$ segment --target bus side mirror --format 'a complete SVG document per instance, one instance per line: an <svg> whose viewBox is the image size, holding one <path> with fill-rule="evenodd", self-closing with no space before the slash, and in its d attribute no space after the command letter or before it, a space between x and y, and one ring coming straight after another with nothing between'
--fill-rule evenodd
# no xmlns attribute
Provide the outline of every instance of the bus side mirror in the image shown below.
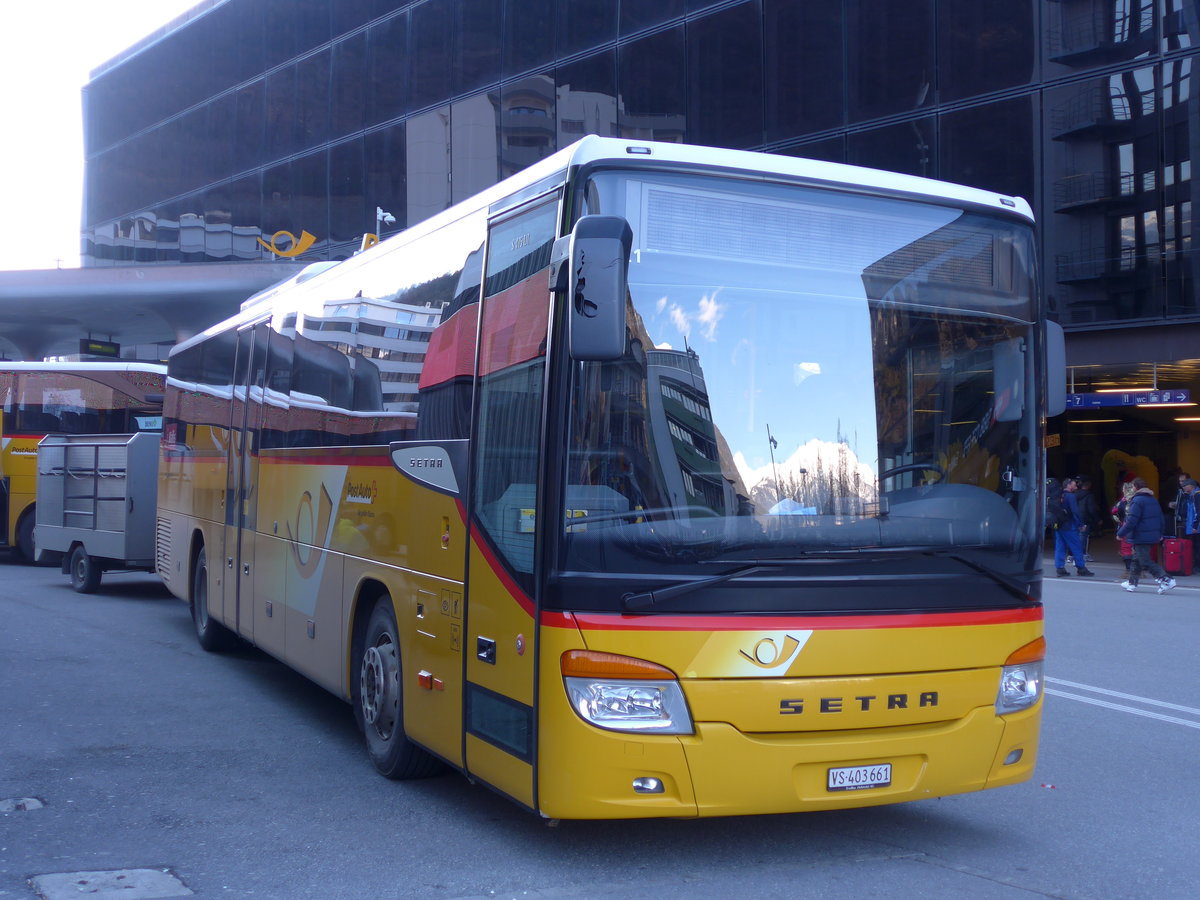
<svg viewBox="0 0 1200 900"><path fill-rule="evenodd" d="M569 351L572 359L584 361L606 361L623 358L626 348L626 316L628 263L632 247L632 230L624 217L589 215L579 219L570 237L567 261L568 269L565 287L567 291Z"/></svg>
<svg viewBox="0 0 1200 900"><path fill-rule="evenodd" d="M1062 414L1066 408L1066 366L1065 335L1062 327L1058 322L1046 321L1046 407L1045 414L1047 418Z"/></svg>

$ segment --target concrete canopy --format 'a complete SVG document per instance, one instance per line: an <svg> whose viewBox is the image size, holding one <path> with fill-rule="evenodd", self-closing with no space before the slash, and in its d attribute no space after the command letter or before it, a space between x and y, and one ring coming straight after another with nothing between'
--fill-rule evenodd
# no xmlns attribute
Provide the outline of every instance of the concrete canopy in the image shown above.
<svg viewBox="0 0 1200 900"><path fill-rule="evenodd" d="M80 339L92 337L125 345L181 341L236 313L246 298L298 273L305 264L282 260L266 262L178 264L0 272L0 350L17 359L32 360L77 353Z"/></svg>

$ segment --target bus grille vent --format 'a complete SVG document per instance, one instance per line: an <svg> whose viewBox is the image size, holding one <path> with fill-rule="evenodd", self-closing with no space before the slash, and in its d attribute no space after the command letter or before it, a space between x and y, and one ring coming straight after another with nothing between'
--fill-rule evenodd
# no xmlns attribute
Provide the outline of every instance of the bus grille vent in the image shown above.
<svg viewBox="0 0 1200 900"><path fill-rule="evenodd" d="M165 583L170 584L172 528L169 519L159 516L156 527L156 572Z"/></svg>

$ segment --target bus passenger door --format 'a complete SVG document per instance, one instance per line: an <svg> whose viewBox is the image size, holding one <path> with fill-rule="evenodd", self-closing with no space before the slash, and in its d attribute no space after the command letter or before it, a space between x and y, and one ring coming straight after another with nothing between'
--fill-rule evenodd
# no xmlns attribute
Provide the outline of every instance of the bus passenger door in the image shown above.
<svg viewBox="0 0 1200 900"><path fill-rule="evenodd" d="M558 216L558 197L536 201L490 226L477 370L470 508L470 533L464 651L466 670L464 720L467 770L531 808L537 806L534 787L535 731L535 680L537 649L535 531L547 338L550 306L549 262Z"/></svg>
<svg viewBox="0 0 1200 900"><path fill-rule="evenodd" d="M223 566L223 616L228 628L250 640L254 640L254 617L252 608L254 565L254 538L257 522L258 442L262 416L262 396L269 328L264 322L242 328L238 332L234 381L232 395L225 510Z"/></svg>

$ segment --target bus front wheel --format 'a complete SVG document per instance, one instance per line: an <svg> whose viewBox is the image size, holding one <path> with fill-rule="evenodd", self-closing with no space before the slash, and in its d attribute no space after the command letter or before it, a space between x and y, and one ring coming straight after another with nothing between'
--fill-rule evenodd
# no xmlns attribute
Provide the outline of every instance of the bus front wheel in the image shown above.
<svg viewBox="0 0 1200 900"><path fill-rule="evenodd" d="M400 656L396 624L390 596L386 594L379 598L370 615L358 653L357 665L358 677L354 685L354 699L356 715L363 727L368 754L375 768L386 777L394 779L409 779L426 777L437 773L442 766L437 760L408 740L403 727L403 705Z"/></svg>
<svg viewBox="0 0 1200 900"><path fill-rule="evenodd" d="M102 572L99 566L81 544L75 546L71 553L69 564L69 569L71 584L75 591L86 594L94 593L100 585Z"/></svg>
<svg viewBox="0 0 1200 900"><path fill-rule="evenodd" d="M208 594L208 576L205 550L202 546L198 553L193 573L193 585L191 611L198 642L205 651L214 652L230 648L234 642L232 633L209 615L207 600Z"/></svg>

